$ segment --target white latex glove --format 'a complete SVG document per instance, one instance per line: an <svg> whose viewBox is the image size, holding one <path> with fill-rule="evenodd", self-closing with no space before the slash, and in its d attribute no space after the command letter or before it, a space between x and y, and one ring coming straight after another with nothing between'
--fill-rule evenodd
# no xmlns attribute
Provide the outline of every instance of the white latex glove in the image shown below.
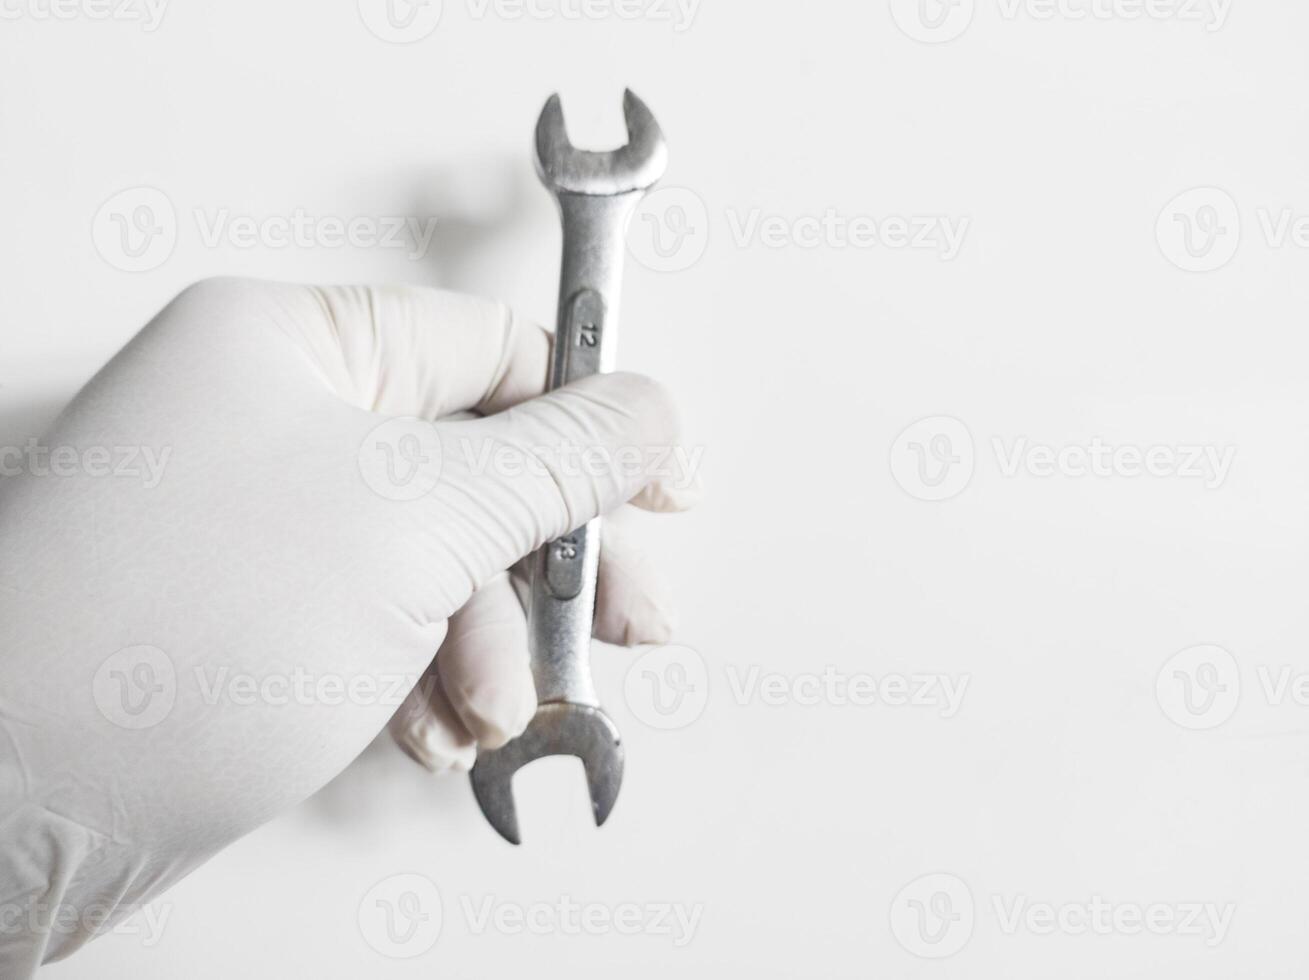
<svg viewBox="0 0 1309 980"><path fill-rule="evenodd" d="M523 615L506 570L543 543L632 498L650 509L675 510L689 503L694 489L633 462L634 450L673 445L675 417L663 388L634 374L594 377L543 396L550 336L494 303L418 288L321 288L218 279L182 293L87 385L43 442L53 454L0 481L0 977L23 977L144 904L227 844L324 786L388 724L407 752L433 769L470 766L477 742L493 747L522 730L534 708ZM620 520L606 526L597 635L621 643L667 641L670 628L662 590L627 542ZM577 446L594 448L585 466L569 465ZM379 424L396 415L452 421ZM118 447L140 447L134 468Z"/></svg>

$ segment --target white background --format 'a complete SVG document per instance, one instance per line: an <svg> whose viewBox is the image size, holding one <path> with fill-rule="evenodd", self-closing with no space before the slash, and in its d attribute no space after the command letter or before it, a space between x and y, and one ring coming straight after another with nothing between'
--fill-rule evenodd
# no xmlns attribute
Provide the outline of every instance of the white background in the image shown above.
<svg viewBox="0 0 1309 980"><path fill-rule="evenodd" d="M51 978L504 977L531 971L587 977L1170 977L1303 977L1309 709L1265 687L1309 669L1305 331L1307 249L1275 234L1283 212L1309 214L1309 9L1290 3L1106 0L1013 6L1013 0L840 3L701 0L691 16L648 0L633 18L553 0L514 19L512 6L448 0L431 34L400 45L373 34L381 6L356 0L173 2L160 23L46 18L47 0L4 0L0 32L0 439L11 445L37 433L85 379L183 285L214 273L321 282L408 280L498 295L540 320L554 311L559 239L554 209L532 174L528 136L545 96L560 90L577 143L621 142L620 90L630 84L653 108L671 143L668 195L632 227L632 249L651 260L655 231L691 230L665 272L630 263L620 363L662 378L678 393L709 492L698 512L650 521L650 543L679 587L686 651L656 652L626 684L636 654L601 650L596 678L629 748L619 807L603 831L591 828L580 770L569 759L538 763L516 782L526 845L509 848L482 821L463 777L430 778L383 740L315 799L227 851L163 898L163 938L109 935L44 974ZM421 259L390 248L205 244L199 223L227 215L438 218L437 235ZM736 692L752 673L795 679L829 669L846 677L944 674L968 687L954 717L933 705L768 702ZM466 907L558 905L562 895L581 905L700 908L689 943L666 933L478 930ZM1146 472L1006 469L1015 446L1085 447L1234 451L1225 480ZM141 185L164 193L177 238L148 271L123 272L96 213ZM959 253L805 234L827 215L829 229L862 217L968 219ZM427 948L386 948L360 919L391 875L422 875ZM1187 902L1235 908L1222 940L1200 926L1133 935L1130 909L1183 912ZM682 678L699 717L667 732L652 682ZM1068 909L1100 899L1128 917L1107 933L1078 929ZM1021 903L1064 911L1065 928L1007 916ZM743 235L753 212L807 244Z"/></svg>

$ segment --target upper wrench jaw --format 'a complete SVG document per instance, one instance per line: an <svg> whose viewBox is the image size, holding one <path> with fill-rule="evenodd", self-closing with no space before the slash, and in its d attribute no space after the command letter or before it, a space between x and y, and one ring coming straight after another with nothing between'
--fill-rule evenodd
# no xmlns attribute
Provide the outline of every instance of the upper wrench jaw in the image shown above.
<svg viewBox="0 0 1309 980"><path fill-rule="evenodd" d="M624 753L617 727L600 708L566 702L550 702L539 706L536 714L522 735L498 749L479 753L471 774L472 787L480 808L493 828L510 843L518 845L521 841L512 789L512 778L519 769L536 759L557 755L572 755L581 759L585 769L594 818L597 826L603 825L613 808L621 785Z"/></svg>
<svg viewBox="0 0 1309 980"><path fill-rule="evenodd" d="M628 144L611 151L588 151L575 148L568 138L559 94L554 94L548 99L538 120L536 131L536 167L542 182L556 194L571 193L592 196L611 196L646 190L661 178L667 166L667 147L662 133L650 110L629 88L624 93L623 105L628 137Z"/></svg>

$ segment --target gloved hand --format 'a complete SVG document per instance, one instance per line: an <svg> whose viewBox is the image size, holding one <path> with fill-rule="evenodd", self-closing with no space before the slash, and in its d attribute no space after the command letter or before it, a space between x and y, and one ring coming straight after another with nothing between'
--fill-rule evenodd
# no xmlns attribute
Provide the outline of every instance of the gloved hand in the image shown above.
<svg viewBox="0 0 1309 980"><path fill-rule="evenodd" d="M327 784L387 725L407 752L432 769L469 767L478 744L495 747L522 730L535 707L523 614L506 570L543 543L631 500L651 510L677 510L694 498L694 483L650 467L677 436L665 390L638 375L592 377L543 396L550 336L493 303L424 289L321 288L219 279L184 291L85 387L43 442L46 453L9 454L0 488L0 977L25 977L43 960L60 958L170 886L219 849ZM613 643L665 642L670 630L664 591L629 543L620 518L605 527L596 633Z"/></svg>

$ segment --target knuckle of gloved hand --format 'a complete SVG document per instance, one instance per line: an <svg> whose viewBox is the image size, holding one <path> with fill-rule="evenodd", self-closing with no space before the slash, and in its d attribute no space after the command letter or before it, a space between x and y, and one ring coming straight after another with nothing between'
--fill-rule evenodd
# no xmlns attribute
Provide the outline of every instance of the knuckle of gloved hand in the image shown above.
<svg viewBox="0 0 1309 980"><path fill-rule="evenodd" d="M198 279L183 288L168 305L174 310L193 311L207 321L213 318L215 311L228 311L260 290L272 290L275 285L235 276L211 276Z"/></svg>
<svg viewBox="0 0 1309 980"><path fill-rule="evenodd" d="M182 301L204 303L222 299L236 289L241 281L239 278L230 276L208 276L197 279L186 286L178 293L175 301Z"/></svg>
<svg viewBox="0 0 1309 980"><path fill-rule="evenodd" d="M574 394L590 403L586 450L588 464L581 475L590 478L589 492L597 493L602 483L625 491L629 497L653 478L645 463L660 456L659 451L673 448L680 425L672 394L663 384L642 374L617 373L579 382Z"/></svg>

